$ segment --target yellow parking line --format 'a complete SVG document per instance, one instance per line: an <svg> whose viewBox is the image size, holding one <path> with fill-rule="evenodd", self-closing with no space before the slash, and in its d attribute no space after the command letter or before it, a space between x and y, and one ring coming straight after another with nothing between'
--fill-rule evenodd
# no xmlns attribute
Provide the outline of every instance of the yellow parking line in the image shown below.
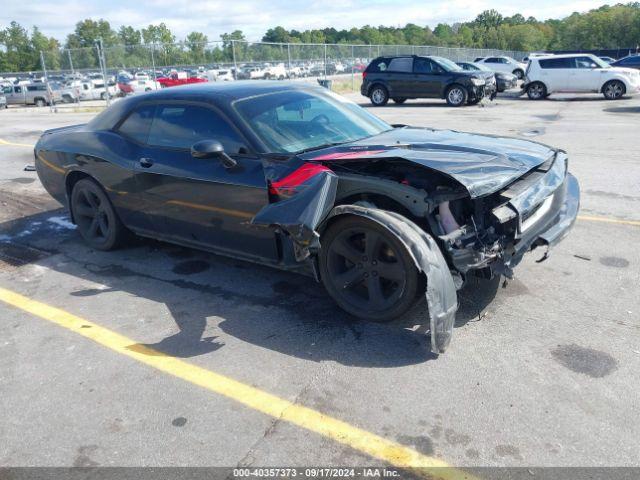
<svg viewBox="0 0 640 480"><path fill-rule="evenodd" d="M0 145L18 146L29 147L34 147L34 145L32 144L28 144L11 142L1 139L0 140Z"/></svg>
<svg viewBox="0 0 640 480"><path fill-rule="evenodd" d="M608 217L604 217L583 215L579 215L577 220L579 220L610 223L628 225L640 226L640 221L630 220L626 220Z"/></svg>
<svg viewBox="0 0 640 480"><path fill-rule="evenodd" d="M396 467L412 469L431 478L454 479L471 479L472 475L449 466L446 462L420 453L415 450L379 436L317 411L294 403L228 377L183 361L137 343L118 333L65 311L0 287L0 301L58 325L93 341L116 352L168 374L229 398L246 406L275 418L280 419L331 439Z"/></svg>

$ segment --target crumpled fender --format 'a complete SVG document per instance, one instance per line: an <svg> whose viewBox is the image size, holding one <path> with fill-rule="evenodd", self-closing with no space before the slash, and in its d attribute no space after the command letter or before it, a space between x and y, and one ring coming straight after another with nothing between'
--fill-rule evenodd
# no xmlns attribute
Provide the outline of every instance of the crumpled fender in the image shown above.
<svg viewBox="0 0 640 480"><path fill-rule="evenodd" d="M327 220L338 215L347 214L362 216L378 223L386 228L402 242L413 259L418 270L426 276L427 281L426 296L431 336L431 349L434 354L444 353L451 340L458 305L456 289L453 279L446 261L434 239L417 225L405 217L394 212L356 205L340 205L333 208L327 217Z"/></svg>
<svg viewBox="0 0 640 480"><path fill-rule="evenodd" d="M253 225L265 227L278 227L289 235L293 241L296 259L299 263L317 252L320 248L319 235L316 231L317 227L330 212L336 197L338 178L333 172L327 170L319 173L308 179L300 192L288 198L268 205L259 211L251 221Z"/></svg>

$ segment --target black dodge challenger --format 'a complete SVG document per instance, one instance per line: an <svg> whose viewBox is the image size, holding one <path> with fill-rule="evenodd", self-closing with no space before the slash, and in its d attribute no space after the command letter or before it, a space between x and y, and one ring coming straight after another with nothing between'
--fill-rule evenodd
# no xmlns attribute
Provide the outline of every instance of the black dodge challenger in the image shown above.
<svg viewBox="0 0 640 480"><path fill-rule="evenodd" d="M450 342L457 306L457 292L469 275L510 275L525 253L537 247L549 248L562 239L573 225L579 208L579 186L567 169L567 156L563 151L526 140L388 124L353 103L320 87L278 82L234 82L230 84L199 84L173 88L120 100L86 124L46 131L35 146L36 168L43 185L54 198L67 205L82 237L95 249L109 250L121 245L130 232L312 275L321 282L339 306L356 317L385 322L406 313L426 291L432 351L442 354Z"/></svg>

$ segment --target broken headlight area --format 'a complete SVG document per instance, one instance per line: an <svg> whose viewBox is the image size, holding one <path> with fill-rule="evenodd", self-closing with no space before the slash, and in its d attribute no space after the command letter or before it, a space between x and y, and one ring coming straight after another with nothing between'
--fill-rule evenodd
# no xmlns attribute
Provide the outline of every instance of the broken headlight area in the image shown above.
<svg viewBox="0 0 640 480"><path fill-rule="evenodd" d="M436 210L434 226L438 232L438 238L442 246L448 253L451 266L464 276L471 270L481 270L491 276L497 274L512 277L512 268L519 263L525 253L542 245L549 247L559 241L573 224L579 205L579 188L574 178L567 173L567 159L564 152L558 151L553 157L499 192L485 197L473 199L468 198L441 202Z"/></svg>

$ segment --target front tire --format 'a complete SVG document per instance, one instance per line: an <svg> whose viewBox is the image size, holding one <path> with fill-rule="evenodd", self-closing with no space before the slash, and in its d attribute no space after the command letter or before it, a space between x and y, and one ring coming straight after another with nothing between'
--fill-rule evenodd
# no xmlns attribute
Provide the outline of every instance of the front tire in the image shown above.
<svg viewBox="0 0 640 480"><path fill-rule="evenodd" d="M385 87L380 85L375 85L372 89L370 93L370 97L371 103L375 106L382 106L386 105L389 99L388 93Z"/></svg>
<svg viewBox="0 0 640 480"><path fill-rule="evenodd" d="M606 100L616 100L622 98L626 91L624 83L617 80L613 80L608 82L602 87L602 92Z"/></svg>
<svg viewBox="0 0 640 480"><path fill-rule="evenodd" d="M524 77L524 71L520 69L516 69L511 73L516 76L518 80L522 80Z"/></svg>
<svg viewBox="0 0 640 480"><path fill-rule="evenodd" d="M467 102L468 98L468 93L466 89L460 85L451 85L447 91L445 96L447 104L454 107L459 107L463 105Z"/></svg>
<svg viewBox="0 0 640 480"><path fill-rule="evenodd" d="M114 249L123 244L127 234L127 230L120 220L110 201L100 186L91 179L81 179L74 185L71 196L71 210L79 232L87 244L96 249L105 251Z"/></svg>
<svg viewBox="0 0 640 480"><path fill-rule="evenodd" d="M543 83L539 82L534 82L527 86L527 95L529 99L534 100L540 100L547 97L547 91L546 87Z"/></svg>
<svg viewBox="0 0 640 480"><path fill-rule="evenodd" d="M406 313L415 304L419 283L419 274L413 260L402 243L382 225L366 218L349 215L338 219L325 231L321 239L322 245L319 258L320 272L323 283L327 291L340 307L347 312L357 317L376 322L387 322Z"/></svg>

